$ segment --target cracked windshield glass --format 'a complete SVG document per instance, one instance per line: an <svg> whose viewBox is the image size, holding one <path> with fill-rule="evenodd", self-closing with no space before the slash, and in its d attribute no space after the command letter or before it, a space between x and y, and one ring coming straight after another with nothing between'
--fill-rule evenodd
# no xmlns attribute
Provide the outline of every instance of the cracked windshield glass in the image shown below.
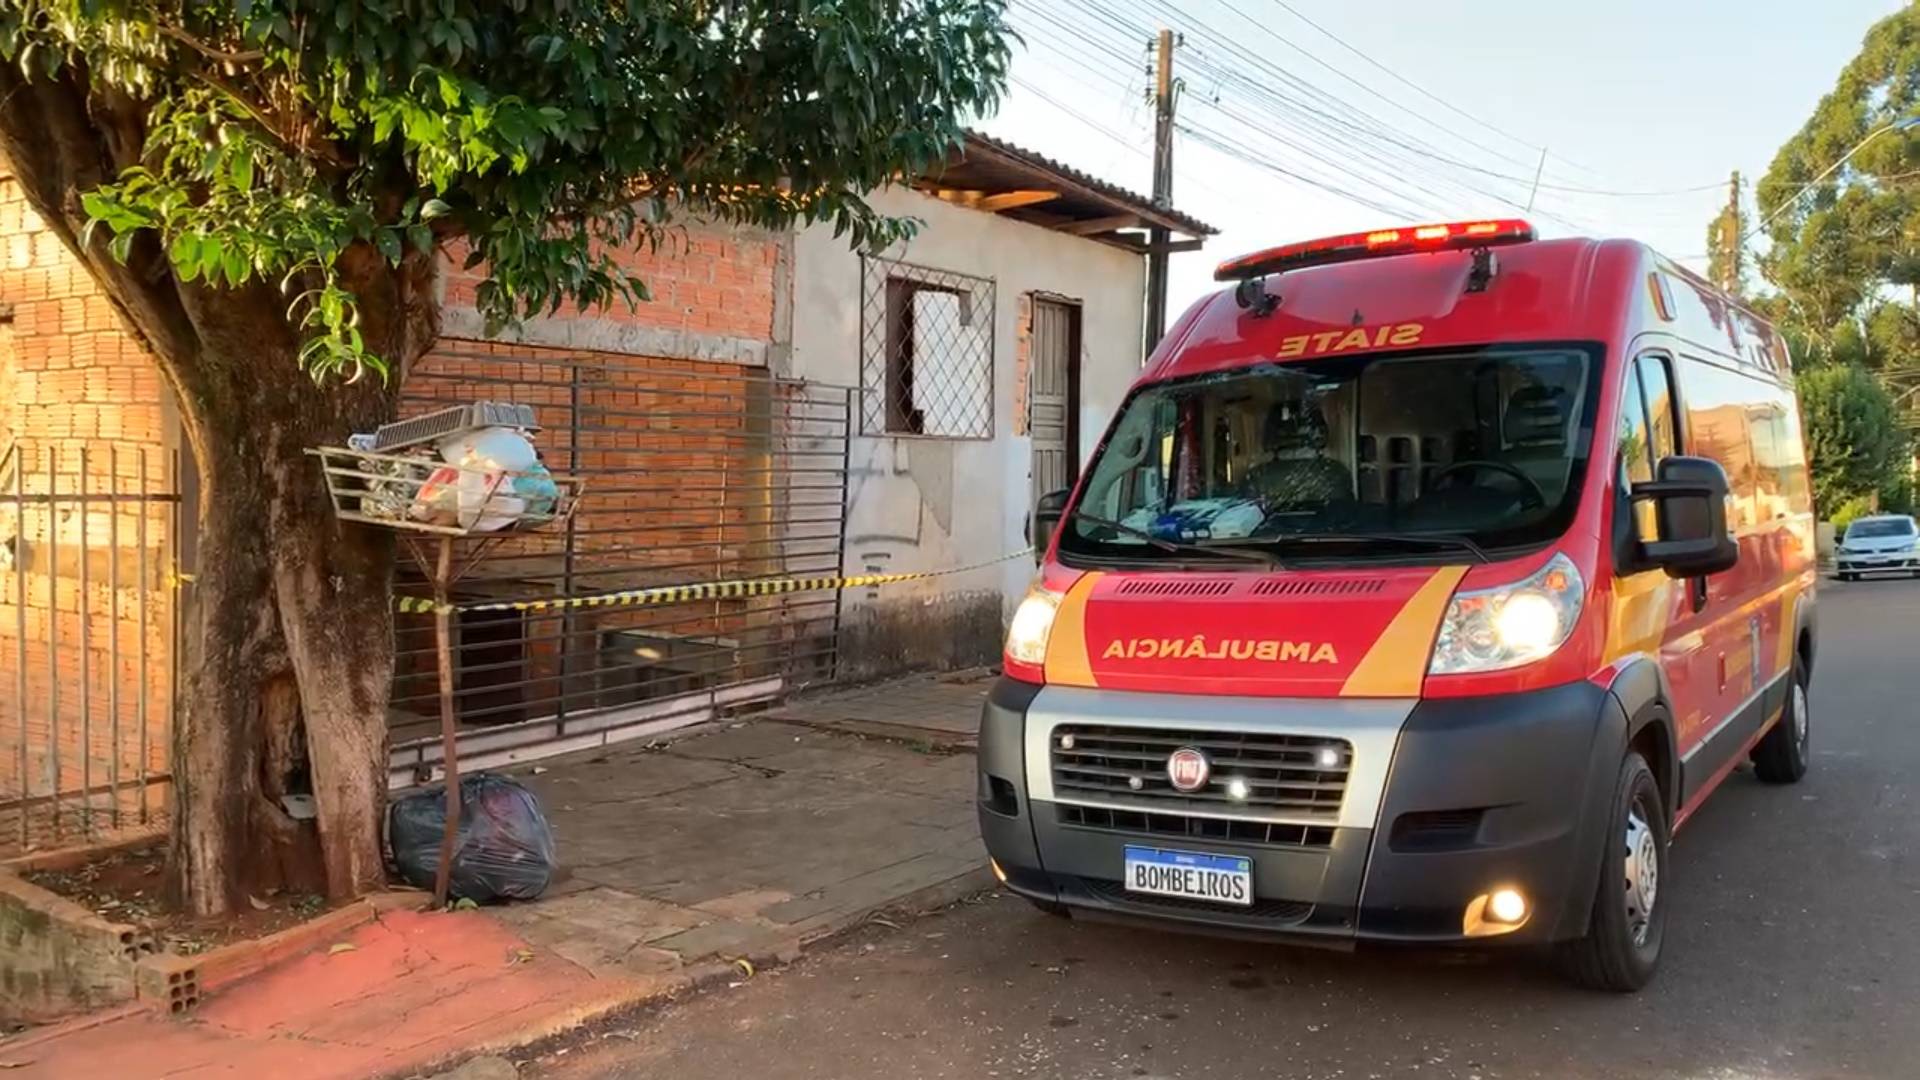
<svg viewBox="0 0 1920 1080"><path fill-rule="evenodd" d="M1315 554L1408 554L1404 548L1452 538L1466 549L1537 544L1558 534L1570 519L1591 442L1596 356L1591 349L1570 347L1544 350L1485 350L1266 365L1148 387L1132 398L1093 466L1083 499L1063 539L1063 550L1082 555L1130 558L1168 557L1167 544L1276 549L1298 540L1343 541L1346 547Z"/></svg>

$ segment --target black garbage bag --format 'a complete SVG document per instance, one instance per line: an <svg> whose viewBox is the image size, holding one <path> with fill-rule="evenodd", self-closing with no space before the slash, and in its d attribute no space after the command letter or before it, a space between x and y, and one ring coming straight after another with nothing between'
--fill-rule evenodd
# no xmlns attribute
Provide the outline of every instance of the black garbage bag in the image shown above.
<svg viewBox="0 0 1920 1080"><path fill-rule="evenodd" d="M449 898L465 898L481 904L506 899L531 900L540 896L551 882L557 862L551 830L534 794L509 778L481 772L462 779L459 830L450 873ZM417 888L430 889L434 886L445 819L445 788L436 786L393 801L389 807L388 840L400 877Z"/></svg>

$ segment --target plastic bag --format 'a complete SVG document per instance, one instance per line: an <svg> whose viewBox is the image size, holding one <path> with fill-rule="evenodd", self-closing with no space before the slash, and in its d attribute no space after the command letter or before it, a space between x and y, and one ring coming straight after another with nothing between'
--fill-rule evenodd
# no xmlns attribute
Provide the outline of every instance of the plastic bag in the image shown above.
<svg viewBox="0 0 1920 1080"><path fill-rule="evenodd" d="M511 899L532 900L540 896L551 882L557 862L550 827L534 794L509 778L481 772L461 779L460 825L451 867L449 898L465 898L480 903ZM436 786L393 801L389 806L388 839L399 874L409 884L424 889L433 888L445 819L445 787Z"/></svg>

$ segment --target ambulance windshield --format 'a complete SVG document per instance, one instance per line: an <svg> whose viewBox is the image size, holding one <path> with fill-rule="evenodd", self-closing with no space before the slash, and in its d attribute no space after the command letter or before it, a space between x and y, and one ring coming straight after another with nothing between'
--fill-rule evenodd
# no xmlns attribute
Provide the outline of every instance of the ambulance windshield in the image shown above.
<svg viewBox="0 0 1920 1080"><path fill-rule="evenodd" d="M1132 396L1095 461L1074 517L1064 523L1060 548L1074 554L1132 559L1192 559L1192 552L1172 553L1151 540L1269 550L1289 560L1394 557L1444 561L1460 557L1433 539L1459 538L1459 552L1540 544L1558 536L1571 523L1591 446L1601 357L1597 347L1488 347L1440 354L1363 356L1256 366L1143 387Z"/></svg>

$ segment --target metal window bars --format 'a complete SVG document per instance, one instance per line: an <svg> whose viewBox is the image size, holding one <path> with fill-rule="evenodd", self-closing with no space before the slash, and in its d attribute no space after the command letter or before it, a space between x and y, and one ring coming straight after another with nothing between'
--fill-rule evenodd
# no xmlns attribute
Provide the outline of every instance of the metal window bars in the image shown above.
<svg viewBox="0 0 1920 1080"><path fill-rule="evenodd" d="M872 256L862 258L862 421L865 434L976 439L992 438L996 283L991 279Z"/></svg>

